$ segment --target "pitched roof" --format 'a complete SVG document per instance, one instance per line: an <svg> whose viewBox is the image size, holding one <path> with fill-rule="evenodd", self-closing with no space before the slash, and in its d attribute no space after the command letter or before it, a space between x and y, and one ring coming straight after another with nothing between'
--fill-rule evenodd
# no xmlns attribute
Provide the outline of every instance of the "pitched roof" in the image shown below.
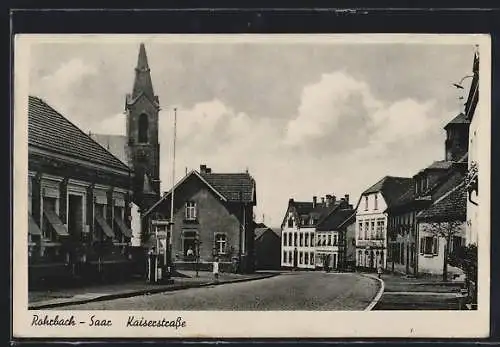
<svg viewBox="0 0 500 347"><path fill-rule="evenodd" d="M194 176L199 179L224 201L229 202L248 202L255 203L255 181L248 173L240 174L201 174L194 170L193 170L176 183L173 189L175 195L175 190L185 182L189 178ZM163 194L163 195L149 210L144 213L143 217L151 213L159 204L167 199L170 195L172 190L171 190ZM250 188L250 183L252 184Z"/></svg>
<svg viewBox="0 0 500 347"><path fill-rule="evenodd" d="M128 163L128 159L126 153L126 149L128 145L128 140L127 136L123 135L115 135L101 134L89 133L89 135L93 140L97 142L111 153L116 157L126 164Z"/></svg>
<svg viewBox="0 0 500 347"><path fill-rule="evenodd" d="M447 124L444 128L445 129L447 129L449 126L457 124L468 124L471 122L465 117L467 116L463 113L461 113L458 115L448 123Z"/></svg>
<svg viewBox="0 0 500 347"><path fill-rule="evenodd" d="M280 238L281 233L281 229L272 228L266 227L262 228L256 228L254 231L254 239L257 240L264 236L265 234L269 232L274 236Z"/></svg>
<svg viewBox="0 0 500 347"><path fill-rule="evenodd" d="M445 194L434 202L430 207L420 212L417 216L418 220L441 222L439 221L461 220L465 221L466 217L467 193L464 182L463 181L455 186Z"/></svg>
<svg viewBox="0 0 500 347"><path fill-rule="evenodd" d="M453 165L453 161L439 160L441 161L435 161L430 165L423 170L421 171L428 170L444 170L448 169Z"/></svg>
<svg viewBox="0 0 500 347"><path fill-rule="evenodd" d="M122 170L130 171L129 167L122 162L81 130L66 118L38 97L30 96L28 108L28 144L51 152L65 155L105 166Z"/></svg>
<svg viewBox="0 0 500 347"><path fill-rule="evenodd" d="M255 180L247 173L202 173L199 175L208 182L212 187L223 195L228 201L247 202L255 202Z"/></svg>
<svg viewBox="0 0 500 347"><path fill-rule="evenodd" d="M319 231L336 230L348 219L353 215L354 209L350 208L338 208L326 217L322 222L318 224L317 229Z"/></svg>
<svg viewBox="0 0 500 347"><path fill-rule="evenodd" d="M403 194L412 186L412 179L410 178L403 177L385 176L380 180L372 186L363 192L362 195L373 193L380 192L384 198L388 206L392 204Z"/></svg>

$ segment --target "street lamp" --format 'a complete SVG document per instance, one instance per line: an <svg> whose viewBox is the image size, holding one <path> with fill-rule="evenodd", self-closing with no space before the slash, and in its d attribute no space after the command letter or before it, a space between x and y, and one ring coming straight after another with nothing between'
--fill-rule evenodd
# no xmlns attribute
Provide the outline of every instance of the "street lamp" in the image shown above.
<svg viewBox="0 0 500 347"><path fill-rule="evenodd" d="M453 83L452 85L459 89L464 89L464 86L463 88L462 84L465 79L475 77L472 75L466 75L468 76L464 76L458 83Z"/></svg>

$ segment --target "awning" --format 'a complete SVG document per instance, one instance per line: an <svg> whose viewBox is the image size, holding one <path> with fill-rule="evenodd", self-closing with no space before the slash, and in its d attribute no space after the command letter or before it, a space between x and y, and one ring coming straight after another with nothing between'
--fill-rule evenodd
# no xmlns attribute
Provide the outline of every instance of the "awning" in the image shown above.
<svg viewBox="0 0 500 347"><path fill-rule="evenodd" d="M96 215L95 218L95 219L99 225L102 229L105 234L109 237L114 238L115 236L114 232L113 231L106 222L104 218L100 215Z"/></svg>
<svg viewBox="0 0 500 347"><path fill-rule="evenodd" d="M57 234L60 236L69 236L69 234L66 227L62 222L59 217L54 211L44 207L44 214L48 221L52 226Z"/></svg>
<svg viewBox="0 0 500 347"><path fill-rule="evenodd" d="M34 220L31 214L28 214L28 233L31 235L42 235L42 233L40 229Z"/></svg>
<svg viewBox="0 0 500 347"><path fill-rule="evenodd" d="M132 230L129 228L127 226L124 222L119 216L115 216L114 220L123 234L124 235L127 237L131 238L133 237Z"/></svg>

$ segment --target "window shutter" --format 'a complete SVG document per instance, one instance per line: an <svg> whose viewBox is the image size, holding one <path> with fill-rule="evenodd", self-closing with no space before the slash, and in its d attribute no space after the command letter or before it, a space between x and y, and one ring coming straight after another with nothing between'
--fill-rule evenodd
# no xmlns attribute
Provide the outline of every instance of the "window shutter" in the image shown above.
<svg viewBox="0 0 500 347"><path fill-rule="evenodd" d="M436 255L438 254L438 237L434 237L433 240L433 254Z"/></svg>

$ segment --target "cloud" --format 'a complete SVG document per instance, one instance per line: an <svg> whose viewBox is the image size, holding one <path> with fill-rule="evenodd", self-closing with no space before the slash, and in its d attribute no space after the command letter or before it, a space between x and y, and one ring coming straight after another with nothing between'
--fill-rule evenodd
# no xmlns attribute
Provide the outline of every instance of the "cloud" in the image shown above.
<svg viewBox="0 0 500 347"><path fill-rule="evenodd" d="M87 112L96 112L95 108L88 105L82 105L82 101L79 99L79 95L84 93L86 89L93 88L90 82L92 78L97 76L98 72L97 68L83 61L82 59L74 58L62 63L51 73L47 74L36 80L30 88L30 93L46 100L51 106L55 107L58 111L67 116L70 116L77 125L83 128L91 127L86 118L80 117L71 117L72 114L82 114L82 108L87 110Z"/></svg>

